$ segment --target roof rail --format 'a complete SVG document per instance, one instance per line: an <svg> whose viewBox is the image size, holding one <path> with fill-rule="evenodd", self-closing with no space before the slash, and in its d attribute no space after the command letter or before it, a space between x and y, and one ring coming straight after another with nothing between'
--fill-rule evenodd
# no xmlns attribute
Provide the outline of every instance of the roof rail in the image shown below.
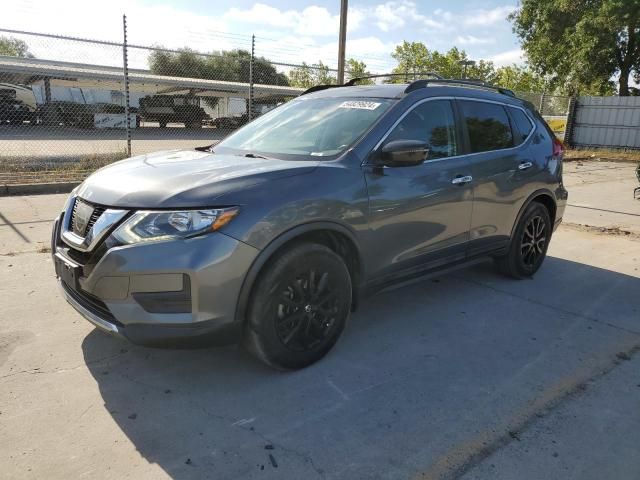
<svg viewBox="0 0 640 480"><path fill-rule="evenodd" d="M425 79L417 80L408 85L404 93L409 93L415 90L426 87L430 84L446 84L468 86L496 91L499 93L513 97L515 97L514 92L508 89L486 83L486 82L479 80L451 79L441 79L431 80Z"/></svg>
<svg viewBox="0 0 640 480"><path fill-rule="evenodd" d="M331 88L346 86L354 86L359 81L376 78L393 77L407 77L411 76L415 78L417 76L431 76L438 80L443 80L443 77L434 72L418 72L414 73L402 73L380 74L371 75L353 78L343 84L331 84L317 85L309 88L299 95L303 95Z"/></svg>
<svg viewBox="0 0 640 480"><path fill-rule="evenodd" d="M404 77L408 79L409 75L414 78L417 76L430 76L436 79L443 79L443 77L438 74L434 72L416 72L414 73L400 73L382 74L378 74L359 77L352 78L343 85L346 86L353 86L359 81L366 80L374 78L395 77Z"/></svg>
<svg viewBox="0 0 640 480"><path fill-rule="evenodd" d="M323 84L319 85L313 86L302 92L300 95L303 95L331 88L340 87L344 86L345 85L333 84Z"/></svg>

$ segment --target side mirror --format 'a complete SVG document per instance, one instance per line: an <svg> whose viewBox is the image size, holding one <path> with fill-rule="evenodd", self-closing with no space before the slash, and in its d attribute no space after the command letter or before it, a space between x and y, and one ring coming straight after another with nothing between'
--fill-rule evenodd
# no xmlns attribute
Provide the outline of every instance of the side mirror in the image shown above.
<svg viewBox="0 0 640 480"><path fill-rule="evenodd" d="M426 142L415 140L394 140L383 146L379 155L379 163L392 167L399 167L416 166L422 164L427 158L429 151L429 146Z"/></svg>

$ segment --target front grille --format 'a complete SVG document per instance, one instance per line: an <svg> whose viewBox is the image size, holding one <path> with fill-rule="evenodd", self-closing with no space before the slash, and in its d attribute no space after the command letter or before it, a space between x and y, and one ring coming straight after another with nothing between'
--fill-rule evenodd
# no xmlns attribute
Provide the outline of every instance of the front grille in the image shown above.
<svg viewBox="0 0 640 480"><path fill-rule="evenodd" d="M64 289L72 298L86 309L97 316L115 325L121 326L121 323L117 321L104 302L98 298L82 290L76 290L72 288L64 282L61 282Z"/></svg>
<svg viewBox="0 0 640 480"><path fill-rule="evenodd" d="M70 224L72 231L77 235L84 238L91 229L100 216L105 212L105 208L92 205L77 198L74 203L74 205L71 213ZM77 213L78 208L85 208L83 209L91 208L92 212L87 222L83 226L83 222L81 222Z"/></svg>

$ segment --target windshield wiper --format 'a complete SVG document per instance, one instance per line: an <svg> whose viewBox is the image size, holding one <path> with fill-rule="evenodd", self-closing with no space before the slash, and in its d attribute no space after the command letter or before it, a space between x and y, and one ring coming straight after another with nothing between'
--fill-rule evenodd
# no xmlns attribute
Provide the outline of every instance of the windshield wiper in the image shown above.
<svg viewBox="0 0 640 480"><path fill-rule="evenodd" d="M247 153L242 156L249 158L252 158L267 159L267 157L253 153Z"/></svg>

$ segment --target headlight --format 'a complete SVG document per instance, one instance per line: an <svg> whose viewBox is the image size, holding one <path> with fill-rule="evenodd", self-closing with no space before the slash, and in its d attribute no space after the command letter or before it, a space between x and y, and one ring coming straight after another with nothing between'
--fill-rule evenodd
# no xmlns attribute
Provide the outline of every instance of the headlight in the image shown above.
<svg viewBox="0 0 640 480"><path fill-rule="evenodd" d="M115 230L113 237L120 242L126 244L170 239L189 238L217 230L231 221L237 214L239 210L236 206L232 208L199 210L163 211L137 211Z"/></svg>

